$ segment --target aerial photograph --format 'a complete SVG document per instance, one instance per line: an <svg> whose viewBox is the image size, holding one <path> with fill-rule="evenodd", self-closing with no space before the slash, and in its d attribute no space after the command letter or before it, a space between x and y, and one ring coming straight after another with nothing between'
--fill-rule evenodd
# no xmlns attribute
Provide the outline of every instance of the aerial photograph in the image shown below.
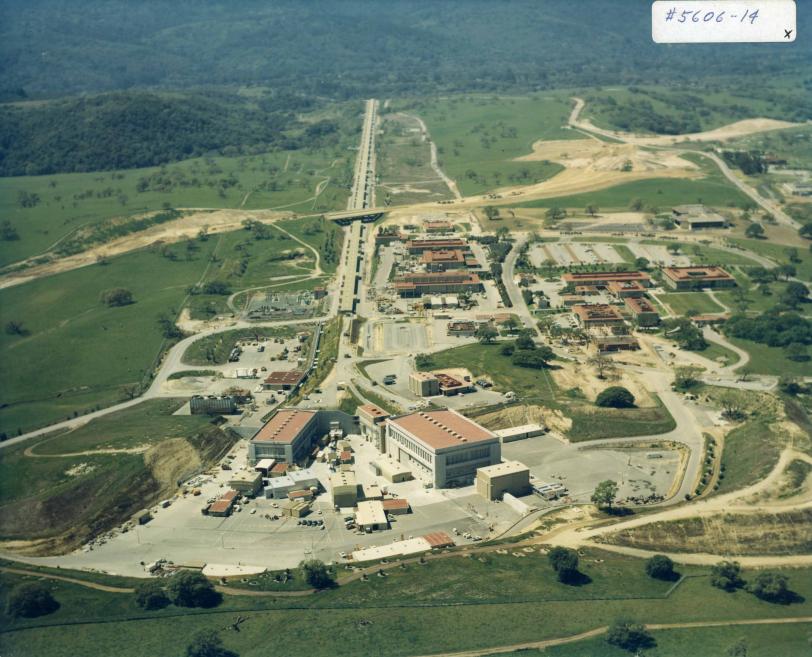
<svg viewBox="0 0 812 657"><path fill-rule="evenodd" d="M2 657L812 657L812 1L788 0L2 0L0 6L0 629Z"/></svg>

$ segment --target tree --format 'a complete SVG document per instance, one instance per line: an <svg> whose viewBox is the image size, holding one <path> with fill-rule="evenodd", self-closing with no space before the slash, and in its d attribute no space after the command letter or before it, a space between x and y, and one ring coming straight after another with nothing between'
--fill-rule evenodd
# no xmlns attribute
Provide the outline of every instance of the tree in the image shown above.
<svg viewBox="0 0 812 657"><path fill-rule="evenodd" d="M517 338L515 342L516 349L529 350L535 349L536 345L534 339L533 341L532 332L527 331L521 333Z"/></svg>
<svg viewBox="0 0 812 657"><path fill-rule="evenodd" d="M795 377L788 375L784 375L779 378L778 385L779 390L784 393L793 396L799 394L803 389L801 382Z"/></svg>
<svg viewBox="0 0 812 657"><path fill-rule="evenodd" d="M531 350L517 351L513 353L512 360L513 365L520 367L535 369L542 369L547 367L549 361L554 358L554 353L547 345L543 345Z"/></svg>
<svg viewBox="0 0 812 657"><path fill-rule="evenodd" d="M674 562L667 556L658 554L653 556L646 561L646 572L650 577L667 581L675 579L676 574L674 570Z"/></svg>
<svg viewBox="0 0 812 657"><path fill-rule="evenodd" d="M204 630L195 635L186 650L186 657L238 657L236 653L227 649L223 645L222 640L217 632L213 630Z"/></svg>
<svg viewBox="0 0 812 657"><path fill-rule="evenodd" d="M304 561L300 564L300 569L309 585L316 589L333 588L336 584L334 577L325 564L321 560L312 559Z"/></svg>
<svg viewBox="0 0 812 657"><path fill-rule="evenodd" d="M700 381L699 376L703 371L702 367L689 365L676 367L674 371L675 375L674 384L674 388L680 391L684 391L689 389L696 385Z"/></svg>
<svg viewBox="0 0 812 657"><path fill-rule="evenodd" d="M755 223L751 223L745 231L745 235L749 238L758 239L763 239L765 232L765 230L761 224Z"/></svg>
<svg viewBox="0 0 812 657"><path fill-rule="evenodd" d="M7 604L7 613L15 617L32 618L49 614L59 608L59 604L53 597L49 589L39 582L24 582L13 587L9 594Z"/></svg>
<svg viewBox="0 0 812 657"><path fill-rule="evenodd" d="M475 336L481 343L486 344L492 343L499 334L497 330L489 323L483 323L476 329Z"/></svg>
<svg viewBox="0 0 812 657"><path fill-rule="evenodd" d="M787 281L792 277L796 276L797 272L795 265L785 263L780 265L776 268L776 272L778 275L783 276L785 281Z"/></svg>
<svg viewBox="0 0 812 657"><path fill-rule="evenodd" d="M202 290L203 294L214 295L228 295L231 291L227 282L214 280L208 282L203 285Z"/></svg>
<svg viewBox="0 0 812 657"><path fill-rule="evenodd" d="M638 653L642 649L651 648L657 644L651 635L643 625L626 619L618 619L611 624L606 636L606 640L609 644L626 650L630 652Z"/></svg>
<svg viewBox="0 0 812 657"><path fill-rule="evenodd" d="M168 605L170 601L163 587L159 581L155 580L147 580L138 584L135 589L136 604L143 609L148 610L160 609Z"/></svg>
<svg viewBox="0 0 812 657"><path fill-rule="evenodd" d="M681 248L680 244L679 244L675 242L669 242L666 248L669 252L674 255L675 255L679 253Z"/></svg>
<svg viewBox="0 0 812 657"><path fill-rule="evenodd" d="M574 580L578 573L578 555L576 551L568 548L557 546L552 549L548 554L548 559L552 567L557 574L559 581L566 583Z"/></svg>
<svg viewBox="0 0 812 657"><path fill-rule="evenodd" d="M635 258L634 268L640 271L644 271L648 269L650 265L650 261L646 258L642 257Z"/></svg>
<svg viewBox="0 0 812 657"><path fill-rule="evenodd" d="M738 562L725 560L713 565L711 569L711 577L710 581L712 586L730 592L744 585L744 581L741 577L741 567Z"/></svg>
<svg viewBox="0 0 812 657"><path fill-rule="evenodd" d="M104 290L100 295L100 301L110 307L119 307L129 305L135 302L131 291L125 288L111 288L113 289Z"/></svg>
<svg viewBox="0 0 812 657"><path fill-rule="evenodd" d="M594 217L597 214L598 210L597 206L596 206L592 204L588 204L585 209L586 213L590 215L590 217Z"/></svg>
<svg viewBox="0 0 812 657"><path fill-rule="evenodd" d="M182 337L183 333L171 319L165 315L158 315L158 323L164 338L169 339L174 339Z"/></svg>
<svg viewBox="0 0 812 657"><path fill-rule="evenodd" d="M639 198L636 198L631 201L630 205L630 209L636 212L640 212L643 208L644 204L643 200Z"/></svg>
<svg viewBox="0 0 812 657"><path fill-rule="evenodd" d="M187 607L212 607L220 603L222 597L214 588L212 584L202 573L185 570L181 570L170 578L167 588L169 597L176 606Z"/></svg>
<svg viewBox="0 0 812 657"><path fill-rule="evenodd" d="M505 226L500 226L496 231L496 236L499 241L503 241L507 239L510 235L510 230Z"/></svg>
<svg viewBox="0 0 812 657"><path fill-rule="evenodd" d="M806 285L798 281L790 281L787 285L780 297L780 302L795 309L800 304L806 303L809 299L809 290Z"/></svg>
<svg viewBox="0 0 812 657"><path fill-rule="evenodd" d="M600 508L606 508L611 509L617 496L618 490L618 485L615 481L609 480L604 480L597 485L591 497L591 501Z"/></svg>
<svg viewBox="0 0 812 657"><path fill-rule="evenodd" d="M598 378L604 379L606 373L615 369L614 362L609 358L601 354L597 354L587 360L587 364L595 368L598 374Z"/></svg>
<svg viewBox="0 0 812 657"><path fill-rule="evenodd" d="M729 389L721 392L718 396L718 400L723 410L722 415L725 419L734 420L742 420L745 416L745 400L739 391Z"/></svg>
<svg viewBox="0 0 812 657"><path fill-rule="evenodd" d="M545 216L549 223L555 223L561 219L567 216L566 210L556 206L552 206L546 211Z"/></svg>
<svg viewBox="0 0 812 657"><path fill-rule="evenodd" d="M19 235L17 230L9 220L3 220L0 224L0 240L5 241L14 241L19 240Z"/></svg>
<svg viewBox="0 0 812 657"><path fill-rule="evenodd" d="M812 239L812 223L807 223L800 228L798 232L799 236L808 239Z"/></svg>
<svg viewBox="0 0 812 657"><path fill-rule="evenodd" d="M15 335L22 336L27 334L28 332L25 328L22 322L15 320L11 320L6 323L5 328L5 333L9 335Z"/></svg>
<svg viewBox="0 0 812 657"><path fill-rule="evenodd" d="M632 393L622 386L612 386L600 392L596 399L596 405L600 407L617 408L630 408L634 407L635 399Z"/></svg>
<svg viewBox="0 0 812 657"><path fill-rule="evenodd" d="M807 362L810 358L807 348L804 344L796 342L795 343L791 343L784 348L785 357L796 362Z"/></svg>
<svg viewBox="0 0 812 657"><path fill-rule="evenodd" d="M785 575L769 572L761 572L756 577L747 587L748 591L763 600L781 604L785 604L791 600L792 594L788 587L788 579Z"/></svg>

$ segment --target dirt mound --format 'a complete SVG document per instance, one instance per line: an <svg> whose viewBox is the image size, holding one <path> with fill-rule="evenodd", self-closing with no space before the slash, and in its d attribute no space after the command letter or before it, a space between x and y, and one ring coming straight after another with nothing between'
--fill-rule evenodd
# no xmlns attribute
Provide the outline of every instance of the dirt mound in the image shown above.
<svg viewBox="0 0 812 657"><path fill-rule="evenodd" d="M572 425L572 421L563 415L560 411L537 405L515 405L480 415L475 418L478 423L491 430L501 429L528 424L541 424L552 430L563 433L569 430Z"/></svg>
<svg viewBox="0 0 812 657"><path fill-rule="evenodd" d="M173 438L162 442L150 448L144 455L144 462L156 482L165 490L174 490L179 480L183 479L185 474L190 474L199 470L202 462L199 454L185 438Z"/></svg>

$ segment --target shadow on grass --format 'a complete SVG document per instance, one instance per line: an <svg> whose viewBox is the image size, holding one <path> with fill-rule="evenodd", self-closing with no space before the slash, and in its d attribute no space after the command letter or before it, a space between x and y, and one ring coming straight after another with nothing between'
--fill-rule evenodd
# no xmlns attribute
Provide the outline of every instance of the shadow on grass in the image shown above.
<svg viewBox="0 0 812 657"><path fill-rule="evenodd" d="M569 586L580 587L592 583L593 579L586 574L579 571L573 571L575 572L568 573L559 578L560 582Z"/></svg>

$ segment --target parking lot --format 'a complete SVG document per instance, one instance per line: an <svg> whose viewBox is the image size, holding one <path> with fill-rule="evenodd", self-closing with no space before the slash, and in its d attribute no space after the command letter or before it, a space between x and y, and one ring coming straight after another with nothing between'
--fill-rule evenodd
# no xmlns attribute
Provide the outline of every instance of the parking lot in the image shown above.
<svg viewBox="0 0 812 657"><path fill-rule="evenodd" d="M528 253L532 264L537 267L542 267L546 263L565 267L574 265L591 264L613 264L625 262L610 243L599 243L553 242L541 244L533 244Z"/></svg>

